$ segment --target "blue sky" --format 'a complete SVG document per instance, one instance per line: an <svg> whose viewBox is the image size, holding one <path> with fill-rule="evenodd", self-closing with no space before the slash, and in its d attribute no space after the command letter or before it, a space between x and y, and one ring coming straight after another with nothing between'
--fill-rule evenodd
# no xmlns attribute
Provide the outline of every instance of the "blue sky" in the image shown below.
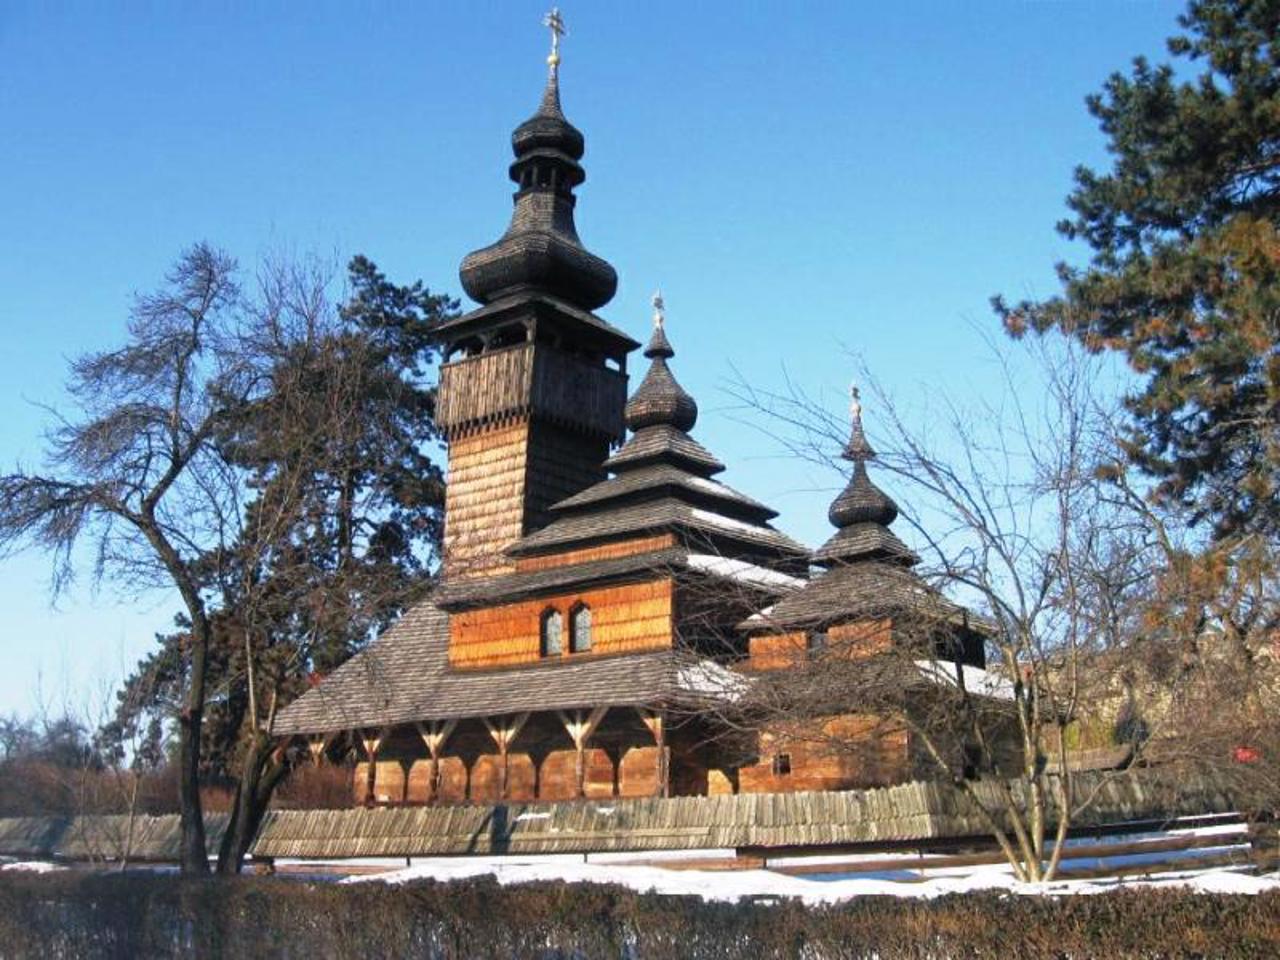
<svg viewBox="0 0 1280 960"><path fill-rule="evenodd" d="M703 408L696 435L730 466L723 479L781 510L778 525L813 545L826 537L825 507L838 480L787 459L735 410L725 388L736 372L767 389L788 373L840 410L856 353L900 397L982 394L995 375L982 333L995 331L988 296L1052 293L1054 260L1081 255L1054 234L1075 163L1105 164L1102 141L1082 99L1139 53L1159 58L1180 6L1149 1L973 2L960 3L581 3L567 6L562 87L565 112L587 137L587 182L579 191L578 226L585 243L619 270L619 295L601 314L643 339L655 286L665 292L677 375ZM264 254L370 255L392 278L458 294L458 260L501 234L510 212L509 131L534 110L545 74L544 2L52 4L8 1L0 5L0 303L0 468L39 463L44 403L61 406L66 357L121 342L130 294L154 286L183 246L206 239L251 265ZM30 553L0 563L0 712L32 710L37 699L83 705L120 677L177 609L169 596L127 597L112 583L93 593L87 577L52 609L46 557Z"/></svg>

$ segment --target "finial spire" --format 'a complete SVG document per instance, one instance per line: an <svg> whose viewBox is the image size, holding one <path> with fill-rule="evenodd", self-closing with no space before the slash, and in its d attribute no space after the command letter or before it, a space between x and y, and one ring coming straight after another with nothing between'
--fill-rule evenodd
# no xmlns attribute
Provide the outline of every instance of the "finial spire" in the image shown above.
<svg viewBox="0 0 1280 960"><path fill-rule="evenodd" d="M862 405L860 399L860 391L856 382L852 382L850 386L850 403L849 407L851 427L850 438L843 452L844 459L855 461L865 461L876 458L876 453L865 438L862 420Z"/></svg>
<svg viewBox="0 0 1280 960"><path fill-rule="evenodd" d="M651 302L654 308L653 321L653 331L649 342L644 351L644 356L651 359L660 358L664 360L673 357L675 353L665 334L665 301L660 289L652 295Z"/></svg>
<svg viewBox="0 0 1280 960"><path fill-rule="evenodd" d="M544 16L543 23L551 32L551 51L547 59L551 76L555 78L558 74L558 67L561 59L560 54L560 38L567 34L561 14L558 7L554 7Z"/></svg>

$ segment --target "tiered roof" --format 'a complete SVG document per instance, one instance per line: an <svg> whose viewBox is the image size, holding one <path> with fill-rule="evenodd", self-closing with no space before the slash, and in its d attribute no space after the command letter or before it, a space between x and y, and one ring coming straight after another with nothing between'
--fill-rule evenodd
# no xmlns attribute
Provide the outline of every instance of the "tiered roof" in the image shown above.
<svg viewBox="0 0 1280 960"><path fill-rule="evenodd" d="M836 531L813 555L814 563L826 569L802 588L741 624L745 630L819 628L835 623L908 610L957 622L967 621L968 612L943 596L910 569L919 559L889 528L898 515L897 503L870 480L866 464L878 456L865 437L858 389L852 388L850 436L841 456L854 464L849 483L831 505L828 516Z"/></svg>
<svg viewBox="0 0 1280 960"><path fill-rule="evenodd" d="M508 551L515 556L539 555L627 538L649 532L675 532L682 544L735 557L782 563L796 570L807 562L808 550L768 524L777 512L711 477L725 467L688 434L697 421L697 402L680 386L667 363L676 354L666 334L662 299L657 295L654 331L644 353L651 363L645 377L626 405L625 417L632 436L605 464L615 475L553 506L556 517L548 526L520 540Z"/></svg>

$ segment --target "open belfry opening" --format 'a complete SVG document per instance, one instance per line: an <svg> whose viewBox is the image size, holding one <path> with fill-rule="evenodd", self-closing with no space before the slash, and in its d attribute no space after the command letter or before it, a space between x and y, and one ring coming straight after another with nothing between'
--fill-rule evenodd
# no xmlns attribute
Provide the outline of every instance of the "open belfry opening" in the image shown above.
<svg viewBox="0 0 1280 960"><path fill-rule="evenodd" d="M853 788L902 781L914 775L914 748L901 716L871 715L852 700L831 703L801 722L810 731L743 727L732 705L756 679L831 654L874 657L896 644L904 611L925 602L949 630L945 639L973 667L982 667L982 639L961 608L950 605L912 572L915 556L890 530L898 507L870 481L866 464L873 458L856 405L847 456L854 476L829 513L837 533L815 553L770 525L777 512L718 480L725 466L693 436L699 406L676 378L665 304L657 294L640 383L629 391L627 360L641 343L596 314L616 293L617 273L579 239L574 218L586 141L563 114L560 93L559 16L554 14L549 74L537 110L512 134L514 210L507 230L495 243L466 255L459 269L463 288L479 306L437 328L443 354L436 418L449 446L443 566L435 590L380 638L280 713L274 732L285 738L306 737L317 763L354 757L353 802L375 804L489 802ZM867 745L853 754L823 745L838 739Z"/></svg>

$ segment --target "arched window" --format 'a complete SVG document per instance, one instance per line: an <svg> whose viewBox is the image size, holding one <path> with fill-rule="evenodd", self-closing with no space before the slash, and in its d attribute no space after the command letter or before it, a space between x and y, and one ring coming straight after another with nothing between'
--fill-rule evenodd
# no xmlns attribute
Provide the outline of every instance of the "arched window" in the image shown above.
<svg viewBox="0 0 1280 960"><path fill-rule="evenodd" d="M562 615L558 610L548 608L541 616L540 635L540 652L542 657L557 656L562 653Z"/></svg>
<svg viewBox="0 0 1280 960"><path fill-rule="evenodd" d="M588 652L591 648L591 610L584 604L580 604L572 609L570 616L571 622L571 652L576 653Z"/></svg>

